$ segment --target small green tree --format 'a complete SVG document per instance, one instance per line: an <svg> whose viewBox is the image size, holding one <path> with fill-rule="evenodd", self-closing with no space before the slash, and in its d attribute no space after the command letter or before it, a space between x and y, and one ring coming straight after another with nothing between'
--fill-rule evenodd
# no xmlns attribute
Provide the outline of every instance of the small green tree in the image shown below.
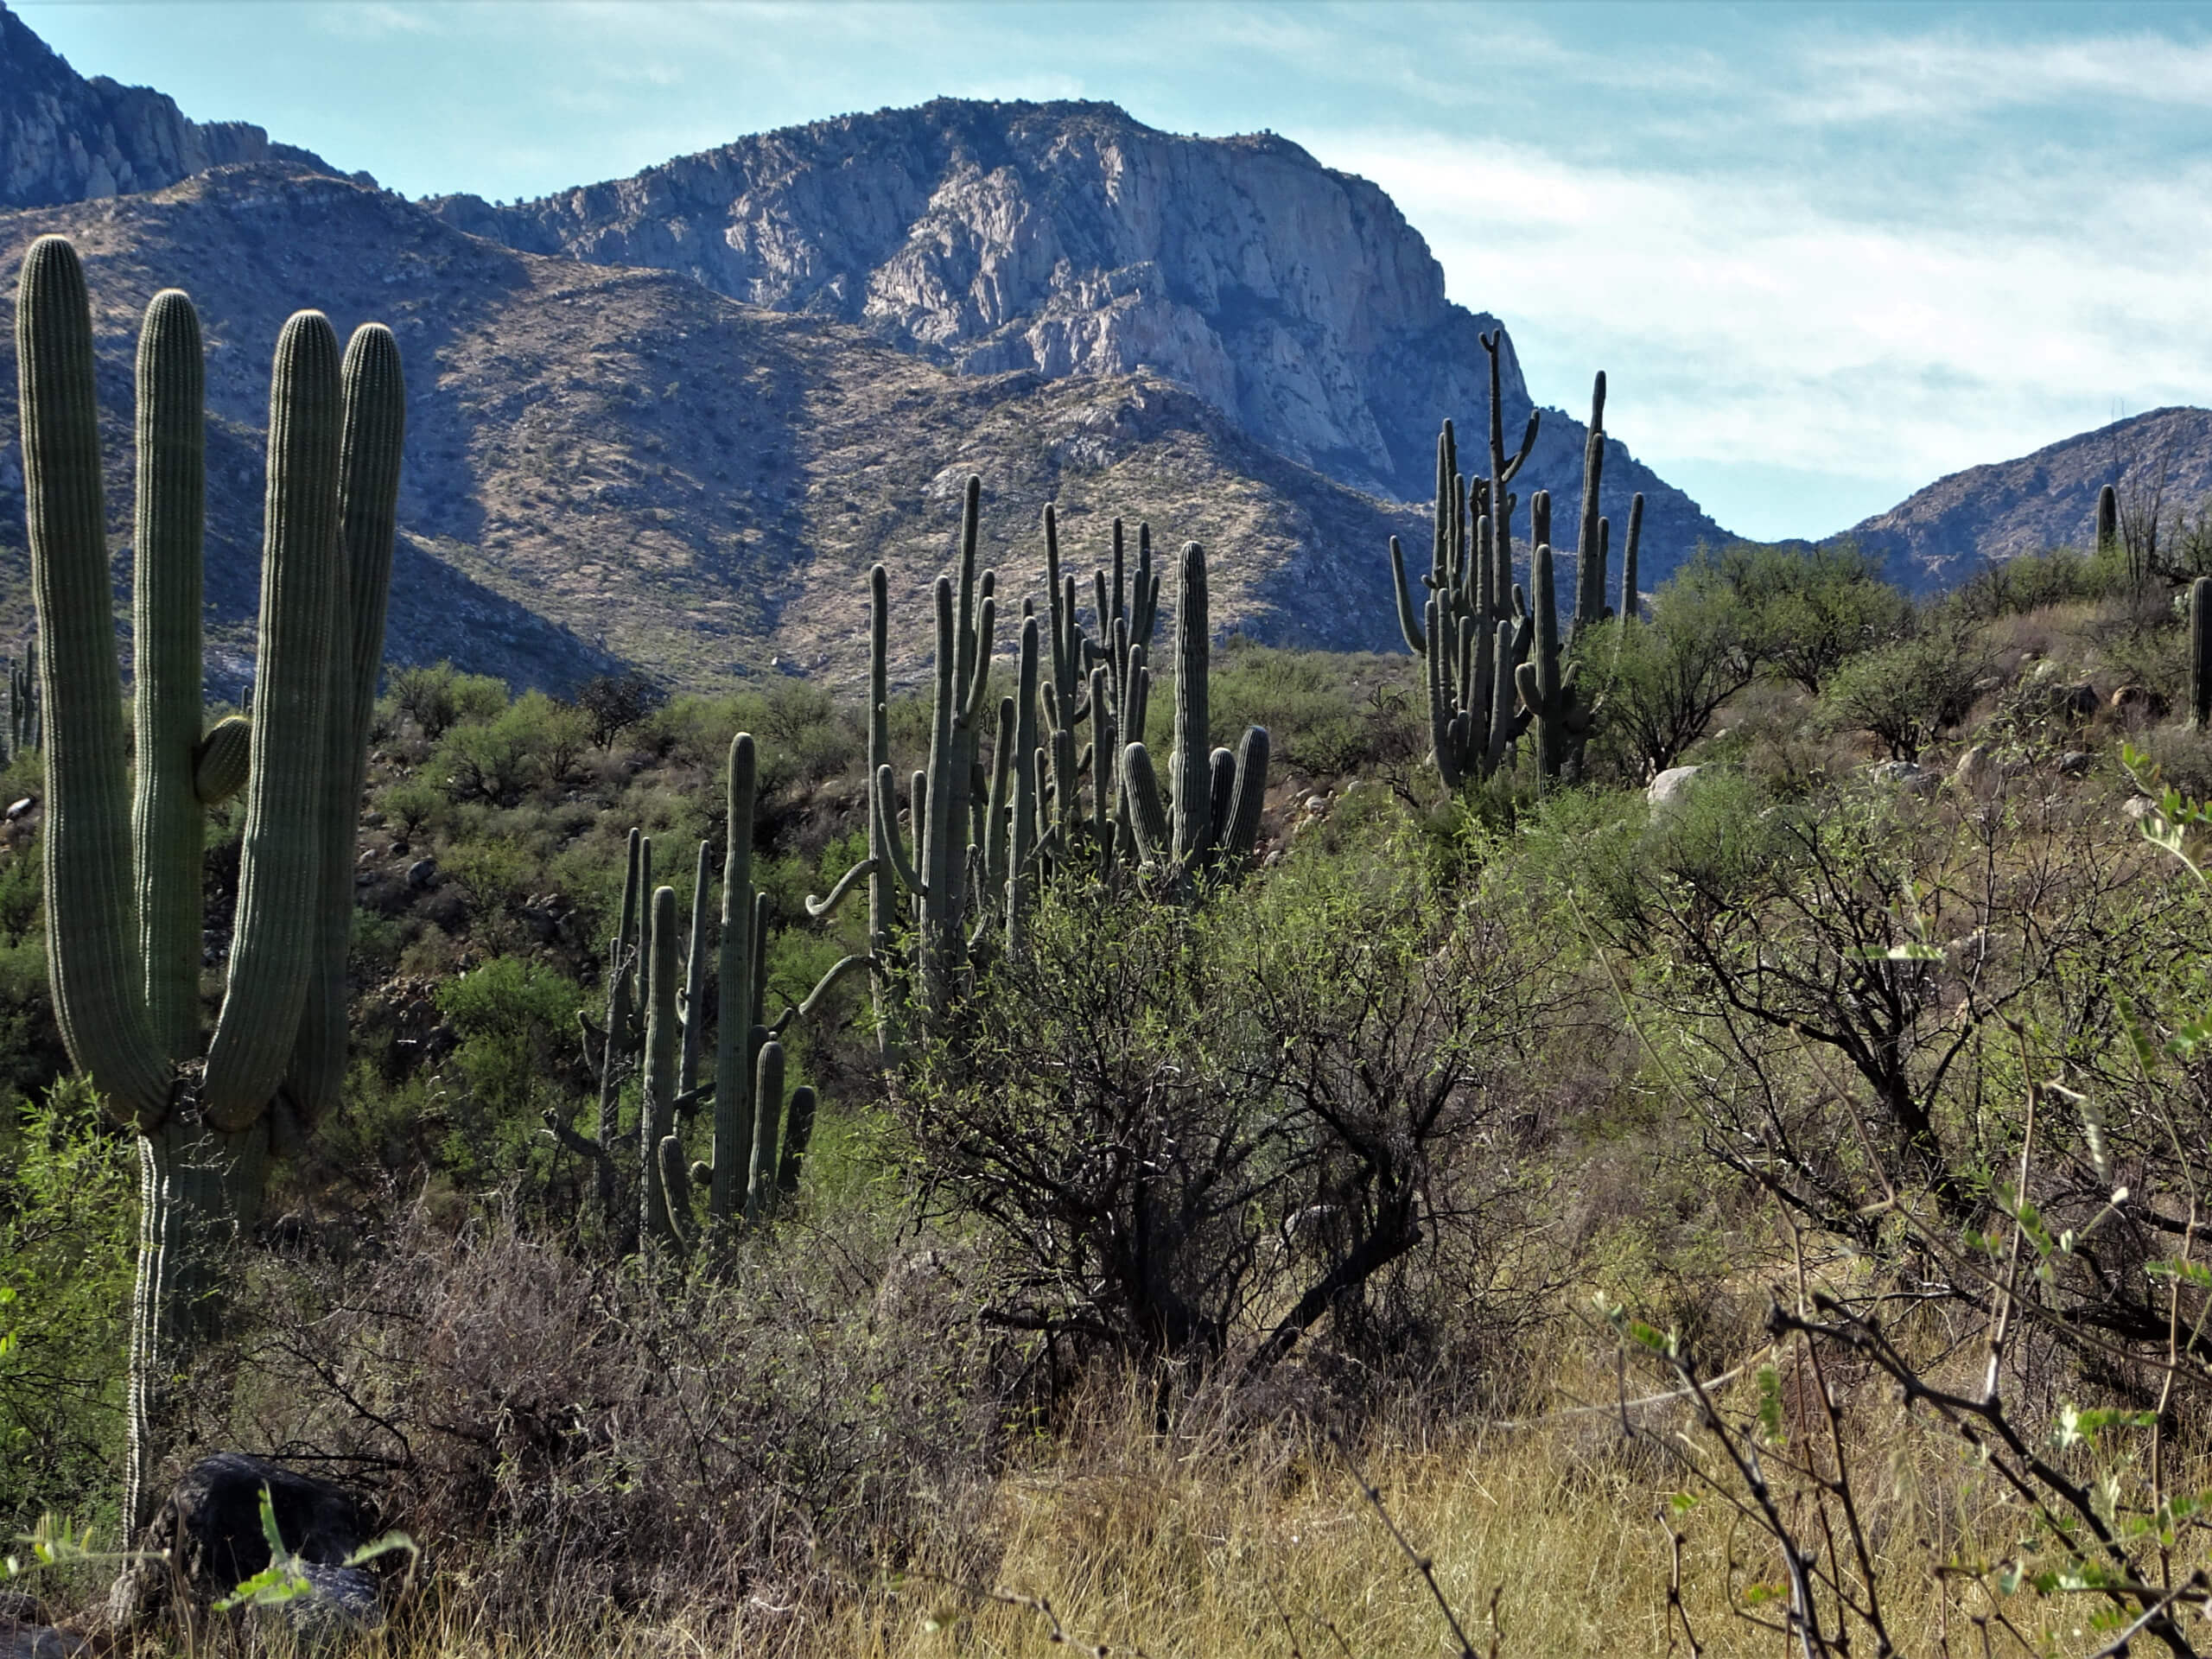
<svg viewBox="0 0 2212 1659"><path fill-rule="evenodd" d="M1859 729L1874 734L1895 760L1916 760L1925 747L1942 731L1961 722L1972 707L1984 664L1967 640L1948 631L1926 632L1850 659L1837 671L1822 699L1825 715L1836 729Z"/></svg>
<svg viewBox="0 0 2212 1659"><path fill-rule="evenodd" d="M1587 635L1587 663L1610 665L1599 708L1599 745L1622 772L1640 782L1676 764L1682 754L1705 734L1722 702L1751 683L1757 664L1747 636L1746 607L1726 588L1668 585L1654 599L1649 621L1611 621Z"/></svg>

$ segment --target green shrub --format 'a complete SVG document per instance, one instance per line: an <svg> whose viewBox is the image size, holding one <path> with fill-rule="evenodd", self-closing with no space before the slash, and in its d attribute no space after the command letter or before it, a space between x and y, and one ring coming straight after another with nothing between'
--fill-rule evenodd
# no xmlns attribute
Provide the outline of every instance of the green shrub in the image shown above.
<svg viewBox="0 0 2212 1659"><path fill-rule="evenodd" d="M0 1522L11 1535L28 1529L45 1508L67 1512L83 1522L112 1512L118 1496L129 1310L132 1294L137 1159L129 1140L105 1128L89 1087L73 1080L57 1084L35 1105L0 1113Z"/></svg>
<svg viewBox="0 0 2212 1659"><path fill-rule="evenodd" d="M1931 631L1850 659L1837 671L1822 699L1826 716L1835 728L1868 732L1883 743L1892 759L1914 761L1939 734L1961 721L1974 704L1976 683L1987 666L1963 639L1954 632Z"/></svg>
<svg viewBox="0 0 2212 1659"><path fill-rule="evenodd" d="M412 720L425 737L434 741L462 721L486 721L495 717L507 705L508 695L505 683L494 677L461 673L448 661L435 664L399 669L389 676L387 696L396 711Z"/></svg>

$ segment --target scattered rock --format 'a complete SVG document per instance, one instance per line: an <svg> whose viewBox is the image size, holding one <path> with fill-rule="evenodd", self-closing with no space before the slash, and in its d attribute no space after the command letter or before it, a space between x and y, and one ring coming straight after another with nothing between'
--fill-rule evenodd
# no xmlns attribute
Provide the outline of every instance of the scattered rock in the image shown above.
<svg viewBox="0 0 2212 1659"><path fill-rule="evenodd" d="M2102 701L2093 682L2084 680L2067 689L2062 697L2062 706L2065 712L2085 718L2096 713Z"/></svg>
<svg viewBox="0 0 2212 1659"><path fill-rule="evenodd" d="M2148 688L2139 684L2129 684L2114 689L2107 700L2107 706L2115 713L2137 715L2152 719L2162 718L2168 711L2167 700Z"/></svg>
<svg viewBox="0 0 2212 1659"><path fill-rule="evenodd" d="M370 809L362 813L360 822L365 827L374 828L382 826L385 821L385 816L380 810Z"/></svg>
<svg viewBox="0 0 2212 1659"><path fill-rule="evenodd" d="M2086 775L2093 763L2094 757L2087 752L2071 751L2062 755L2056 767L2062 776L2076 777Z"/></svg>
<svg viewBox="0 0 2212 1659"><path fill-rule="evenodd" d="M405 878L410 887L418 890L426 890L435 883L438 874L438 865L434 858L426 857L416 861L407 868Z"/></svg>
<svg viewBox="0 0 2212 1659"><path fill-rule="evenodd" d="M17 1592L0 1592L0 1659L66 1659L90 1649L88 1639L74 1631L54 1626L46 1607L34 1597Z"/></svg>
<svg viewBox="0 0 2212 1659"><path fill-rule="evenodd" d="M2156 815L2158 810L2158 804L2149 797L2139 795L2132 797L2123 804L2120 810L2123 817L2132 822L2139 823Z"/></svg>
<svg viewBox="0 0 2212 1659"><path fill-rule="evenodd" d="M1657 774L1647 786L1647 801L1651 807L1657 808L1670 804L1685 796L1689 783L1704 769L1696 764L1669 768Z"/></svg>
<svg viewBox="0 0 2212 1659"><path fill-rule="evenodd" d="M10 804L6 810L6 818L10 821L16 821L26 816L36 805L36 797L27 796Z"/></svg>
<svg viewBox="0 0 2212 1659"><path fill-rule="evenodd" d="M1875 764L1870 770L1870 774L1875 781L1915 794L1925 793L1937 786L1942 781L1941 775L1913 761L1891 760Z"/></svg>
<svg viewBox="0 0 2212 1659"><path fill-rule="evenodd" d="M1950 778L1954 786L1962 791L1985 797L2001 783L2001 775L1986 747L1977 743L1960 756Z"/></svg>

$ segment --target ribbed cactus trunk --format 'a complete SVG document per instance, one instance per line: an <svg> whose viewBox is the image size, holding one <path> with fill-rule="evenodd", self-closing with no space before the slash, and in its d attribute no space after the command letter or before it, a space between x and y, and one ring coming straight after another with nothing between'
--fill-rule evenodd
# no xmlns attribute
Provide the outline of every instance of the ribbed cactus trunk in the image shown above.
<svg viewBox="0 0 2212 1659"><path fill-rule="evenodd" d="M1582 493L1578 525L1576 599L1570 641L1602 620L1605 613L1607 537L1600 500L1605 442L1603 421L1607 379L1603 370L1594 377L1591 419L1586 442Z"/></svg>
<svg viewBox="0 0 2212 1659"><path fill-rule="evenodd" d="M2212 577L2197 577L2190 584L2189 603L2190 668L2189 672L2190 726L2200 729L2212 729Z"/></svg>
<svg viewBox="0 0 2212 1659"><path fill-rule="evenodd" d="M674 1207L663 1172L661 1144L674 1134L677 1076L682 1055L677 1006L678 978L682 971L677 951L677 903L674 888L663 885L652 893L646 955L646 1024L644 1070L639 1109L640 1237L649 1244L671 1249L679 1243Z"/></svg>
<svg viewBox="0 0 2212 1659"><path fill-rule="evenodd" d="M1632 496L1624 550L1622 594L1618 614L1625 620L1640 620L1639 550L1645 499L1640 491Z"/></svg>
<svg viewBox="0 0 2212 1659"><path fill-rule="evenodd" d="M404 405L396 349L381 327L360 330L343 363L327 320L303 311L285 324L272 370L256 695L250 737L227 724L203 740L200 628L204 430L200 331L188 299L171 289L150 302L138 349L135 595L137 785L128 783L109 578L89 301L74 250L51 236L34 244L22 267L16 334L30 554L42 643L39 691L46 718L48 944L54 1003L73 1061L142 1141L142 1226L133 1310L125 1530L142 1524L173 1417L171 1382L217 1317L212 1253L257 1214L271 1138L329 1102L344 1071L343 960L362 742L380 643ZM243 758L246 806L228 982L214 1033L203 1046L198 1027L203 808L236 785ZM327 1016L335 963L336 1019L311 1028L309 1003ZM346 907L336 914L332 861L342 859Z"/></svg>
<svg viewBox="0 0 2212 1659"><path fill-rule="evenodd" d="M747 1165L753 1134L753 1103L756 941L754 936L759 911L752 878L753 836L758 789L756 746L750 733L740 733L732 740L726 770L728 832L721 913L713 1162L709 1205L709 1223L719 1242L728 1240L744 1209Z"/></svg>

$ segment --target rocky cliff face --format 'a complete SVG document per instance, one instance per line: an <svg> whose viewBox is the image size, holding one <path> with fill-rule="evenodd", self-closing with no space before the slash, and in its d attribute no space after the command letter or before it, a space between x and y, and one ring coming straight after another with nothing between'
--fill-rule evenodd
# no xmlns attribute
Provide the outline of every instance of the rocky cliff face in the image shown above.
<svg viewBox="0 0 2212 1659"><path fill-rule="evenodd" d="M264 130L242 122L199 124L183 116L171 99L149 88L124 86L104 77L86 80L0 3L0 206L35 207L161 188L216 165L276 160L327 173L327 165L307 151L270 141Z"/></svg>
<svg viewBox="0 0 2212 1659"><path fill-rule="evenodd" d="M2177 530L2177 514L2196 516L2212 496L2212 409L2176 407L2154 410L2058 442L2018 459L1972 467L1945 477L1847 533L1886 557L1892 579L1923 592L1952 585L1985 563L2057 546L2088 548L2094 538L2095 503L2103 485L2113 484L2125 522L2156 515L2162 541Z"/></svg>
<svg viewBox="0 0 2212 1659"><path fill-rule="evenodd" d="M1369 181L1324 168L1298 146L1268 135L1205 140L1156 131L1105 103L984 103L948 99L749 137L636 175L506 208L463 195L429 204L451 224L524 251L678 271L724 296L779 310L823 314L971 375L1031 370L1050 379L1145 372L1185 386L1265 446L1358 489L1406 502L1432 494L1436 425L1449 413L1479 437L1487 423L1488 369L1477 335L1499 324L1446 301L1441 267L1386 194ZM1719 526L1616 444L1610 449L1606 507L1619 523L1633 490L1647 493L1648 569L1656 576ZM1557 414L1521 488L1579 493L1583 431ZM1516 438L1531 401L1509 343L1501 401Z"/></svg>
<svg viewBox="0 0 2212 1659"><path fill-rule="evenodd" d="M162 191L0 214L0 272L12 273L36 234L64 232L83 255L95 310L110 522L121 575L130 532L133 350L142 308L159 288L183 286L198 303L207 346L209 665L218 691L233 695L250 660L262 524L261 460L270 346L292 308L318 305L344 333L372 317L393 327L406 365L410 404L387 658L395 664L438 659L555 689L614 664L700 689L761 673L795 672L849 686L866 683L868 568L880 560L892 572L893 673L904 683L927 671L931 586L953 553L964 477L985 479L983 537L1008 617L1042 590L1041 508L1055 502L1071 569L1103 556L1116 515L1147 521L1166 550L1196 538L1212 551L1214 627L1304 646L1391 648L1397 633L1384 548L1394 532L1427 546L1423 515L1353 491L1255 442L1192 391L1154 376L958 375L836 321L743 306L674 274L533 256L464 234L396 196L286 167L217 168ZM22 478L13 397L0 399L0 651L29 626ZM0 388L14 385L13 331L0 327Z"/></svg>

